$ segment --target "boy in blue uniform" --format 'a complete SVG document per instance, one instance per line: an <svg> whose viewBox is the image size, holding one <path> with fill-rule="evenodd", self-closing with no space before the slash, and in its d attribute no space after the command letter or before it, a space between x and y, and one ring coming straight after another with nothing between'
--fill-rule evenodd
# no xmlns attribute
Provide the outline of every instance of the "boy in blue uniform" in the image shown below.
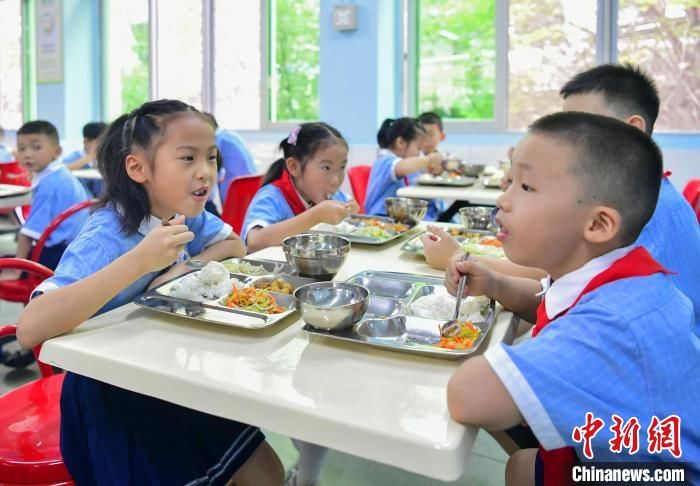
<svg viewBox="0 0 700 486"><path fill-rule="evenodd" d="M20 258L27 258L35 241L39 239L42 233L57 216L75 204L88 200L89 196L81 184L65 167L60 159L61 151L56 128L47 121L37 120L25 124L17 131L17 153L20 164L33 175L32 186L32 206L29 216L19 232L16 256ZM40 256L40 263L54 270L68 244L75 238L87 217L87 211L81 211L63 222L50 236ZM12 275L6 271L2 278L18 278L16 272Z"/></svg>
<svg viewBox="0 0 700 486"><path fill-rule="evenodd" d="M425 112L418 116L418 121L427 134L423 141L422 150L423 154L430 154L434 152L438 152L438 146L445 139L446 135L444 131L443 121L438 114L431 112Z"/></svg>
<svg viewBox="0 0 700 486"><path fill-rule="evenodd" d="M107 126L104 122L91 122L84 125L82 132L83 134L83 149L75 151L63 157L63 161L70 171L82 169L86 167L92 167L95 165L96 153L99 138L105 130ZM80 181L91 195L96 196L100 195L102 188L102 182L99 180L90 180L84 179Z"/></svg>
<svg viewBox="0 0 700 486"><path fill-rule="evenodd" d="M651 135L659 110L659 98L653 81L637 68L629 65L609 65L599 66L574 76L561 90L564 111L582 111L612 117L626 122ZM700 322L700 279L696 277L700 272L700 230L693 209L664 175L662 180L658 201L653 215L642 231L637 244L642 245L666 268L674 272L670 277L681 291L688 296L693 303L696 321ZM456 241L444 232L435 227L434 231L442 239L437 242L423 237L427 262L437 268L444 267L450 255L461 252ZM488 261L495 270L513 275L525 275L528 270L503 262ZM633 188L637 182L634 177L627 182Z"/></svg>
<svg viewBox="0 0 700 486"><path fill-rule="evenodd" d="M541 444L541 449L523 449L510 458L506 472L506 484L568 484L571 480L571 465L577 461L697 461L700 456L698 402L700 398L700 345L691 302L673 284L666 272L636 240L655 209L661 180L662 156L653 141L639 130L612 118L573 111L546 116L535 122L513 153L512 184L498 200L499 237L511 262L545 269L551 275L542 285L536 281L497 274L481 263L450 261L444 283L453 294L461 273L469 274L469 295L486 294L535 323L536 338L515 346L499 345L461 365L448 384L448 406L453 419L493 430L505 430L525 421ZM659 421L680 417L675 435L678 447L657 448L651 438ZM614 446L618 418L627 423L639 423L639 450ZM587 415L605 426L585 438L580 429L587 421ZM699 474L700 464L690 463L688 474Z"/></svg>

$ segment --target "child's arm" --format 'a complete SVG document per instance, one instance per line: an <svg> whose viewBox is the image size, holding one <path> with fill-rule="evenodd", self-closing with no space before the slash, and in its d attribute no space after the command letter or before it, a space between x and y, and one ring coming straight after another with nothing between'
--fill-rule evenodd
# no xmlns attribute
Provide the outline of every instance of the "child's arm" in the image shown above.
<svg viewBox="0 0 700 486"><path fill-rule="evenodd" d="M450 258L444 281L448 292L454 296L457 291L460 277L463 273L468 275L466 291L468 295L485 295L498 301L506 308L514 312L529 322L535 322L537 307L541 299L537 295L542 289L540 282L529 278L513 277L501 274L490 269L483 263L471 260L464 262L460 262L461 255Z"/></svg>
<svg viewBox="0 0 700 486"><path fill-rule="evenodd" d="M67 164L66 167L71 171L73 171L81 169L90 162L95 159L95 153L86 153L85 155L78 159L74 161Z"/></svg>
<svg viewBox="0 0 700 486"><path fill-rule="evenodd" d="M263 227L257 227L250 230L246 237L246 242L250 252L254 252L267 247L278 245L288 236L302 233L319 223L338 224L351 214L351 204L332 200L326 200L296 216L286 220Z"/></svg>
<svg viewBox="0 0 700 486"><path fill-rule="evenodd" d="M515 426L523 421L523 417L506 388L483 356L476 356L465 361L457 370L451 378L448 384L447 393L448 409L451 417L457 422L476 425L488 430L502 430Z"/></svg>
<svg viewBox="0 0 700 486"><path fill-rule="evenodd" d="M31 300L19 318L17 332L18 341L25 348L33 347L47 339L69 331L92 316L118 293L142 276L170 265L175 260L185 244L195 237L184 224L184 216L170 226L158 228L151 232L134 248L98 271L72 284L50 291Z"/></svg>
<svg viewBox="0 0 700 486"><path fill-rule="evenodd" d="M394 170L396 177L401 177L420 171L429 169L431 173L439 173L442 169L442 154L437 151L426 156L410 157L401 159L396 165Z"/></svg>

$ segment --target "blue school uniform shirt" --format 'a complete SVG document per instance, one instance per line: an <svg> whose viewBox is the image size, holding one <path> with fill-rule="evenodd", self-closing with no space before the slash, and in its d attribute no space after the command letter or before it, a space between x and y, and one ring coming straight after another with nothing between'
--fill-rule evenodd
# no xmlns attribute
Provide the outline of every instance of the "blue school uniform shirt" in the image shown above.
<svg viewBox="0 0 700 486"><path fill-rule="evenodd" d="M271 184L267 184L259 189L252 200L247 210L242 229L242 239L246 242L247 235L250 230L255 227L263 227L293 218L295 215L279 188ZM348 202L352 198L341 190L333 195L331 199L343 202ZM306 203L302 197L302 202Z"/></svg>
<svg viewBox="0 0 700 486"><path fill-rule="evenodd" d="M127 235L122 230L118 212L112 205L98 209L92 214L76 239L68 246L54 275L40 284L35 293L44 292L71 284L88 276L103 268L138 245L148 233L162 224L160 219L152 216L142 223L137 232ZM186 245L189 255L196 255L202 252L205 248L225 239L231 234L233 228L207 211L203 211L198 217L186 218L185 223L196 237ZM143 276L112 298L97 314L102 313L128 303L145 291L148 285L160 272L152 272Z"/></svg>
<svg viewBox="0 0 700 486"><path fill-rule="evenodd" d="M693 303L696 322L700 322L700 229L694 211L685 199L665 176L662 180L659 197L655 210L651 218L640 234L636 244L645 246L652 256L667 269L678 273L670 276L672 281Z"/></svg>
<svg viewBox="0 0 700 486"><path fill-rule="evenodd" d="M396 197L398 189L406 187L406 183L403 177L397 177L395 171L396 164L402 159L388 149L380 149L378 158L374 163L371 170L368 185L365 201L365 210L367 214L374 215L386 215L386 211L384 203L384 199L388 197ZM439 210L434 200L428 200L429 204L425 220L436 220ZM421 175L421 172L416 172L407 176L410 185L415 184L415 180Z"/></svg>
<svg viewBox="0 0 700 486"><path fill-rule="evenodd" d="M678 461L700 461L700 415L697 410L700 399L700 341L694 331L696 325L690 300L674 286L668 276L660 274L616 280L588 293L565 315L550 322L537 337L513 346L500 344L488 350L484 356L511 396L529 426L544 448L549 450L569 446L575 447L579 459L587 461L583 453L583 444L572 439L573 428L584 425L587 411L605 422L593 441L593 461L667 461L675 459L668 451L658 454L648 454L647 430L653 416L663 419L675 414L681 418L681 444L683 455ZM640 422L639 451L634 455L611 452L609 441L612 437L613 413L626 421L635 416ZM546 306L548 315L563 309L554 307Z"/></svg>
<svg viewBox="0 0 700 486"><path fill-rule="evenodd" d="M229 185L234 178L240 176L254 174L256 170L253 157L242 138L237 134L229 130L220 129L216 132L215 139L217 147L221 154L223 161L223 180L219 185L222 203L225 201Z"/></svg>
<svg viewBox="0 0 700 486"><path fill-rule="evenodd" d="M86 153L84 149L80 149L72 152L69 154L63 157L62 161L63 159L64 164L68 164L76 161L86 155ZM88 166L92 165L93 164L89 163Z"/></svg>
<svg viewBox="0 0 700 486"><path fill-rule="evenodd" d="M35 175L32 181L32 201L29 215L21 229L20 233L34 240L38 240L43 232L56 217L75 204L88 200L89 196L84 188L65 166L61 160L57 159L51 163L43 170ZM80 211L62 222L51 235L46 243L47 247L68 243L74 239L87 218L87 211Z"/></svg>
<svg viewBox="0 0 700 486"><path fill-rule="evenodd" d="M91 196L97 197L102 193L103 183L101 180L87 179L82 179L78 178L81 183ZM65 165L72 163L86 155L84 148L73 152L62 158ZM85 165L85 168L94 167L94 160Z"/></svg>

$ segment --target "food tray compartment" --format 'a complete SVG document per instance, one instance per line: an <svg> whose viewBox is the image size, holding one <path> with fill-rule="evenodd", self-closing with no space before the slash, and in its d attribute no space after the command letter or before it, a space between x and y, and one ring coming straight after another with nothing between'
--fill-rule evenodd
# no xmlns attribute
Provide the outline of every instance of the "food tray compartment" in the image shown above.
<svg viewBox="0 0 700 486"><path fill-rule="evenodd" d="M340 225L331 225L322 223L311 228L311 233L329 233L338 235L346 238L353 243L358 243L372 245L381 245L395 240L410 231L413 227L405 224L405 229L398 231L394 229L385 229L388 236L384 237L356 234L356 232L369 226L372 221L378 222L384 225L395 225L397 224L392 218L384 216L358 215L352 215L344 220Z"/></svg>

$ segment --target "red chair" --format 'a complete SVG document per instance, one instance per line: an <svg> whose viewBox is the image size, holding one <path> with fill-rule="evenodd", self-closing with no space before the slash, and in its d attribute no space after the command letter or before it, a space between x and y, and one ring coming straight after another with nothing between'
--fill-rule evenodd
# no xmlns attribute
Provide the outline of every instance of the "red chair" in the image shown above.
<svg viewBox="0 0 700 486"><path fill-rule="evenodd" d="M255 194L262 185L263 175L247 175L237 177L233 179L228 189L226 198L222 210L222 220L231 225L236 234L240 234L248 207Z"/></svg>
<svg viewBox="0 0 700 486"><path fill-rule="evenodd" d="M0 164L0 184L7 184L30 187L31 185L31 175L16 161ZM31 205L26 205L16 208L15 209L15 213L21 225L24 221L28 215Z"/></svg>
<svg viewBox="0 0 700 486"><path fill-rule="evenodd" d="M683 195L695 211L699 222L700 222L700 179L691 179L686 185L683 191Z"/></svg>
<svg viewBox="0 0 700 486"><path fill-rule="evenodd" d="M26 305L29 301L31 293L34 289L42 280L33 275L29 275L21 279L0 281L0 300L4 300L14 302L21 302ZM29 260L37 263L47 240L61 223L76 213L91 206L96 201L90 200L73 205L54 219L49 226L45 229L37 242L34 246Z"/></svg>
<svg viewBox="0 0 700 486"><path fill-rule="evenodd" d="M356 201L360 207L359 213L364 215L365 211L364 204L371 170L371 166L362 165L360 166L355 166L348 169L348 175L353 193Z"/></svg>
<svg viewBox="0 0 700 486"><path fill-rule="evenodd" d="M70 486L75 485L64 465L60 450L60 397L64 374L60 373L55 374L52 367L38 361L40 345L33 349L42 377L0 396L0 483L4 486L34 485L39 486ZM0 258L0 269L7 268L17 269L30 273L43 280L53 275L51 270L33 261L14 258ZM16 329L15 325L0 326L0 337L15 335Z"/></svg>

